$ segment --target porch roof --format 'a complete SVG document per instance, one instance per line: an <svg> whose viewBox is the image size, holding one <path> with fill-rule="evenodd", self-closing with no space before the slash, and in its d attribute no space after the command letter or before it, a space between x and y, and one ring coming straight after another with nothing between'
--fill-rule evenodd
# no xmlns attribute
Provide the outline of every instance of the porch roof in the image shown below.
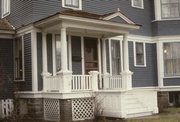
<svg viewBox="0 0 180 122"><path fill-rule="evenodd" d="M15 30L13 26L5 19L0 19L0 34L14 34L15 32Z"/></svg>
<svg viewBox="0 0 180 122"><path fill-rule="evenodd" d="M85 30L89 30L93 31L110 33L114 35L114 36L117 35L129 32L130 30L139 29L140 27L140 25L136 24L131 20L123 14L121 13L119 9L117 9L117 11L110 13L102 15L88 12L80 10L76 10L68 9L69 10L62 11L57 13L53 15L38 21L34 23L35 27L37 27L43 29L45 30L43 31L50 31L55 29L55 28L64 26L71 29L68 30L78 29ZM112 20L115 18L118 17L120 21L121 22L115 21Z"/></svg>

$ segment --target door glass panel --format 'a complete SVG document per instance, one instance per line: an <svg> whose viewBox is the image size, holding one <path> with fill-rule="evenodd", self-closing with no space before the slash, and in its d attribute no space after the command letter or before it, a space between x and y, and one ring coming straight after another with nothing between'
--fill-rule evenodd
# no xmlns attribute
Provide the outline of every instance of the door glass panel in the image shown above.
<svg viewBox="0 0 180 122"><path fill-rule="evenodd" d="M98 68L98 52L97 45L98 47L97 42L97 38L95 38L85 37L84 40L84 49L85 65L85 72L87 75L89 71L96 71L100 70Z"/></svg>

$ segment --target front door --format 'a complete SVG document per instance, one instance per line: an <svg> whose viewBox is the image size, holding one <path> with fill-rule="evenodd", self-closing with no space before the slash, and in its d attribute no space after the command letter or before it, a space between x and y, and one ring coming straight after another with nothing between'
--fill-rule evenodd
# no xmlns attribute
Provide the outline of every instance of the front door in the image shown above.
<svg viewBox="0 0 180 122"><path fill-rule="evenodd" d="M99 70L98 57L98 47L97 49L98 45L98 40L97 38L85 37L84 38L84 56L85 60L84 61L85 65L84 63L85 67L85 74L88 74L89 71L97 71Z"/></svg>

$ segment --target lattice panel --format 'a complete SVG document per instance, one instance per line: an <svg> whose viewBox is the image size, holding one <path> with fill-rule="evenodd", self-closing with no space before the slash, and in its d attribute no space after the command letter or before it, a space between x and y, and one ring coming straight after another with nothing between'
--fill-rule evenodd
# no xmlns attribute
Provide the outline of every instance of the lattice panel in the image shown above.
<svg viewBox="0 0 180 122"><path fill-rule="evenodd" d="M72 115L73 121L81 120L92 119L94 118L94 100L90 98L86 99L78 99L72 100Z"/></svg>
<svg viewBox="0 0 180 122"><path fill-rule="evenodd" d="M44 99L44 116L45 120L54 121L59 121L60 119L60 105L59 100L55 99Z"/></svg>

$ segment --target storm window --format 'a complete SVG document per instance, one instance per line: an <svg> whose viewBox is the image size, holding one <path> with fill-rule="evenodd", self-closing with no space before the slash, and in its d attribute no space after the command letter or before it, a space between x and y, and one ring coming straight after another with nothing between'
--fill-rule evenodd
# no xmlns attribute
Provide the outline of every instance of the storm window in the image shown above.
<svg viewBox="0 0 180 122"><path fill-rule="evenodd" d="M10 0L1 0L1 10L2 14L1 12L1 17L3 18L9 15L10 13Z"/></svg>
<svg viewBox="0 0 180 122"><path fill-rule="evenodd" d="M131 0L132 7L143 9L144 8L144 4L143 0Z"/></svg>

